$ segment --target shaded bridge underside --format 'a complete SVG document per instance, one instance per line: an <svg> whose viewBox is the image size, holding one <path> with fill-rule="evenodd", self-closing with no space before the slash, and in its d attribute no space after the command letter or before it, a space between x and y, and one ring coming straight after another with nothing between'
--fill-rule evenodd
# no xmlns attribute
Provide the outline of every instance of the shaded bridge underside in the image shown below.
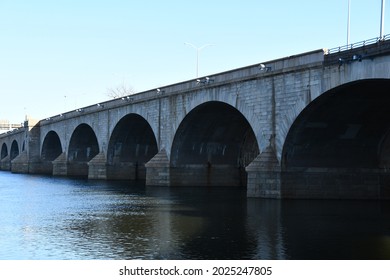
<svg viewBox="0 0 390 280"><path fill-rule="evenodd" d="M238 110L231 106L221 102L209 102L199 106L190 112L182 122L178 129L172 146L171 159L171 185L224 186L246 186L246 176L245 167L259 154L259 150L256 138L251 127L245 118Z"/></svg>
<svg viewBox="0 0 390 280"><path fill-rule="evenodd" d="M388 178L384 176L384 171L390 167L390 139L389 135L390 125L390 80L364 80L341 86L326 93L315 100L300 114L291 128L285 143L282 156L283 186L286 192L292 191L291 181L307 188L325 189L331 193L340 192L340 188L347 184L364 188L378 188L376 192L380 195L387 195ZM298 176L291 175L295 172Z"/></svg>
<svg viewBox="0 0 390 280"><path fill-rule="evenodd" d="M141 116L134 114L129 114L120 120L113 131L108 148L108 156L107 175L108 179L130 179L132 180L145 179L146 175L145 163L149 161L158 151L156 139L152 129L146 120Z"/></svg>

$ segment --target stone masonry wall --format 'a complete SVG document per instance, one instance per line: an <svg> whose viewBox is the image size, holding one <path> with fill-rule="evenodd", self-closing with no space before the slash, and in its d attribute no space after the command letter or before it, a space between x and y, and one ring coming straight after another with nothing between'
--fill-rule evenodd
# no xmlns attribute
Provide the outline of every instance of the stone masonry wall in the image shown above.
<svg viewBox="0 0 390 280"><path fill-rule="evenodd" d="M0 147L5 142L10 150L13 139L18 141L20 156L14 163L23 166L31 164L31 167L17 169L26 172L35 172L42 169L38 166L42 146L46 136L52 130L60 137L62 153L53 163L53 175L76 175L86 172L90 178L107 179L107 151L112 133L119 121L128 114L136 114L141 116L150 124L157 142L159 153L146 164L146 185L167 185L181 180L174 171L171 175L170 158L172 145L179 126L188 113L205 102L216 101L228 104L237 109L248 121L256 137L260 154L246 169L248 176L248 196L275 197L284 197L299 196L300 189L292 189L292 181L297 180L295 175L281 172L283 145L292 124L305 107L317 97L331 89L354 80L376 78L390 78L390 56L384 53L371 59L364 59L358 62L354 61L341 65L335 62L324 64L324 50L318 50L265 63L266 69L257 64L213 75L206 81L205 77L172 85L93 105L75 111L57 115L40 121L39 129L7 135L0 135ZM98 140L99 154L89 164L73 165L68 162L69 143L73 133L80 124L88 124L95 133ZM306 174L298 180L304 181L302 192L308 191L308 182L317 176L322 176L321 172ZM2 168L8 168L7 157L1 161ZM367 180L367 182L388 180L383 176L379 179ZM23 142L27 147L27 153L22 153ZM387 193L388 189L382 189L380 193ZM190 166L182 175L192 170ZM108 174L116 174L110 170ZM364 193L362 185L360 192Z"/></svg>

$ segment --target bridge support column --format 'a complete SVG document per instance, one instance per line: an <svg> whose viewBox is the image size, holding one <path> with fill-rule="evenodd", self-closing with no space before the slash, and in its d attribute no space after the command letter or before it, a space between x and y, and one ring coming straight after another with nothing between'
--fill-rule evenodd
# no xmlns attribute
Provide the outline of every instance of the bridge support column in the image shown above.
<svg viewBox="0 0 390 280"><path fill-rule="evenodd" d="M11 172L14 173L29 173L29 164L27 151L25 151L20 154L14 159L12 160L11 165Z"/></svg>
<svg viewBox="0 0 390 280"><path fill-rule="evenodd" d="M8 154L8 156L2 159L1 162L0 169L6 171L10 171L11 169L11 164L10 157Z"/></svg>
<svg viewBox="0 0 390 280"><path fill-rule="evenodd" d="M105 180L107 179L107 170L106 157L103 151L99 153L93 159L88 162L88 179Z"/></svg>
<svg viewBox="0 0 390 280"><path fill-rule="evenodd" d="M145 164L146 170L146 186L170 186L170 164L165 149L163 149L153 157L149 162Z"/></svg>
<svg viewBox="0 0 390 280"><path fill-rule="evenodd" d="M280 166L274 151L271 147L267 147L253 162L246 167L247 175L248 173L247 186L247 196L250 197L273 198L281 198L281 175Z"/></svg>
<svg viewBox="0 0 390 280"><path fill-rule="evenodd" d="M53 164L53 176L67 176L68 170L66 153L62 153L52 162Z"/></svg>

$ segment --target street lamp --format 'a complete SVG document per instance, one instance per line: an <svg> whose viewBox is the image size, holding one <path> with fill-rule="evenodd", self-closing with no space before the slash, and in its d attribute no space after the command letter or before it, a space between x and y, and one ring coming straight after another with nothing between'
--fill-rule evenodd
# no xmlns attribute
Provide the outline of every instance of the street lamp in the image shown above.
<svg viewBox="0 0 390 280"><path fill-rule="evenodd" d="M348 12L347 27L347 49L349 49L350 37L350 6L351 8L350 4L350 0L348 0Z"/></svg>
<svg viewBox="0 0 390 280"><path fill-rule="evenodd" d="M199 52L203 49L209 46L214 46L211 44L207 44L200 47L199 48L194 45L190 43L186 42L185 45L188 45L192 47L196 50L196 78L198 78L199 61Z"/></svg>
<svg viewBox="0 0 390 280"><path fill-rule="evenodd" d="M384 38L384 20L385 14L384 16L385 4L385 0L382 0L381 9L381 17L380 34L380 39L383 40Z"/></svg>

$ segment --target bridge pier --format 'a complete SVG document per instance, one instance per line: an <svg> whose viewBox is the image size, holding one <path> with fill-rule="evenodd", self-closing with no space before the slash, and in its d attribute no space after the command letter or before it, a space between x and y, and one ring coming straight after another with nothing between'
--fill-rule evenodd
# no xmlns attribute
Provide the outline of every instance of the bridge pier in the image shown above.
<svg viewBox="0 0 390 280"><path fill-rule="evenodd" d="M106 157L104 152L100 152L100 153L96 155L93 159L88 162L88 179L92 179L105 180L107 179L107 170Z"/></svg>
<svg viewBox="0 0 390 280"><path fill-rule="evenodd" d="M269 146L260 154L246 167L247 175L248 173L247 190L247 197L273 198L281 198L281 171L279 163L277 159L273 148Z"/></svg>
<svg viewBox="0 0 390 280"><path fill-rule="evenodd" d="M14 173L29 173L29 166L28 155L27 151L24 151L11 161L11 172Z"/></svg>
<svg viewBox="0 0 390 280"><path fill-rule="evenodd" d="M146 170L146 186L170 186L170 163L166 153L165 149L163 149L153 157L150 161L145 164Z"/></svg>
<svg viewBox="0 0 390 280"><path fill-rule="evenodd" d="M6 171L10 171L11 169L11 162L9 154L8 156L7 156L1 160L0 167L0 169Z"/></svg>
<svg viewBox="0 0 390 280"><path fill-rule="evenodd" d="M68 170L67 162L67 158L66 153L62 153L52 162L53 166L53 173L52 171L53 176L67 176Z"/></svg>

